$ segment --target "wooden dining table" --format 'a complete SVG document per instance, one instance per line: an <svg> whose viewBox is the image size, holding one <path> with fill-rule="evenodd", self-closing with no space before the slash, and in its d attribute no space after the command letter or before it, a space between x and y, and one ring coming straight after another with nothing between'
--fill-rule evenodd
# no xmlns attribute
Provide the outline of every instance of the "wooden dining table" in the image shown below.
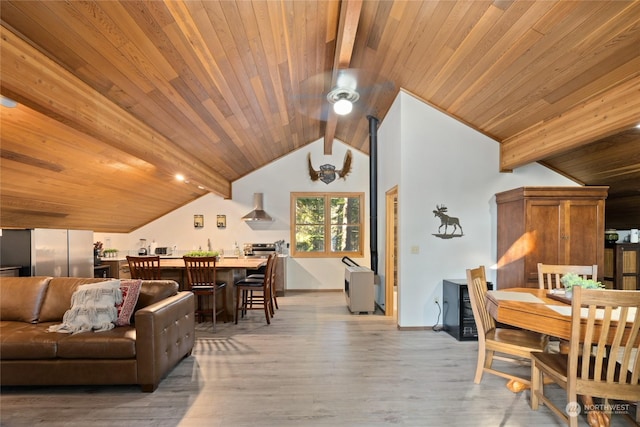
<svg viewBox="0 0 640 427"><path fill-rule="evenodd" d="M568 342L571 335L571 301L560 295L549 295L550 291L546 289L526 288L512 288L504 290L488 291L486 299L487 309L493 318L498 322L559 338L563 341ZM615 337L608 333L608 340L612 341ZM598 326L597 322L595 326L597 332ZM629 331L632 325L629 324Z"/></svg>
<svg viewBox="0 0 640 427"><path fill-rule="evenodd" d="M509 288L504 290L488 291L486 298L487 310L496 321L504 324L521 328L559 338L561 345L560 351L563 351L564 345L569 341L571 334L571 301L560 295L550 295L550 291L546 289L526 288ZM594 427L603 427L609 425L609 418L607 414L596 411L591 411L588 418L589 426ZM582 396L585 404L594 404L591 396ZM614 337L608 334L610 341Z"/></svg>
<svg viewBox="0 0 640 427"><path fill-rule="evenodd" d="M493 318L498 322L556 337L566 340L570 339L571 326L570 305L546 296L550 292L546 289L524 288L511 288L506 290L488 291L486 298L487 309ZM569 311L567 315L551 308L550 306L568 307Z"/></svg>

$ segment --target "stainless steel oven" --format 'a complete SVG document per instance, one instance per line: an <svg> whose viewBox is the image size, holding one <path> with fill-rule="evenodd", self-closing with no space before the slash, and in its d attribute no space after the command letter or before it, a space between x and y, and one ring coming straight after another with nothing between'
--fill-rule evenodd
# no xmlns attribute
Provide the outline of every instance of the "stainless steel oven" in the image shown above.
<svg viewBox="0 0 640 427"><path fill-rule="evenodd" d="M266 258L270 255L276 252L276 247L275 243L247 243L243 245L244 251L244 257L259 257Z"/></svg>

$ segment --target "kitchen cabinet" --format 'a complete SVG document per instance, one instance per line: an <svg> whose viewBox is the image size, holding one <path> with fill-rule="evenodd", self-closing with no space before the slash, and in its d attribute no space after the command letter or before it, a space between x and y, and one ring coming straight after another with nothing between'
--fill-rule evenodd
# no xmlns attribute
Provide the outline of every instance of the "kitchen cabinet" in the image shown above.
<svg viewBox="0 0 640 427"><path fill-rule="evenodd" d="M110 267L111 266L107 265L101 264L102 265L98 265L94 266L94 278L111 278Z"/></svg>
<svg viewBox="0 0 640 427"><path fill-rule="evenodd" d="M127 259L107 259L103 258L101 261L101 264L109 266L110 277L118 279L130 279L131 276Z"/></svg>
<svg viewBox="0 0 640 427"><path fill-rule="evenodd" d="M538 287L537 263L568 265L598 265L599 278L603 277L604 257L604 210L608 187L596 186L592 187L522 187L496 194L497 214L497 289L516 287Z"/></svg>
<svg viewBox="0 0 640 427"><path fill-rule="evenodd" d="M636 243L623 243L617 244L608 244L605 248L604 279L603 282L607 288L613 289L632 290L636 290L640 289L640 244Z"/></svg>

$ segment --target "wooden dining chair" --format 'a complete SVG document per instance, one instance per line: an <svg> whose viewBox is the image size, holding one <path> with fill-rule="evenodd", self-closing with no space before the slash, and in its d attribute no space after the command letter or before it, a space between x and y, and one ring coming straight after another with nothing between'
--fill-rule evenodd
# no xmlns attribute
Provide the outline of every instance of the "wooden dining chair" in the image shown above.
<svg viewBox="0 0 640 427"><path fill-rule="evenodd" d="M275 283L278 265L278 260L277 255L275 261L273 265L271 276L271 293L270 291L272 302L272 309L279 309L277 298L277 293L275 287ZM248 279L253 279L264 280L266 271L266 265L264 268L265 273L257 273L247 276Z"/></svg>
<svg viewBox="0 0 640 427"><path fill-rule="evenodd" d="M535 351L545 351L549 339L541 334L525 330L496 327L495 321L486 308L486 301L487 287L485 269L483 265L475 269L466 269L468 291L478 334L478 355L476 371L474 380L476 384L480 383L484 372L499 376L510 380L510 388L514 391L520 391L531 384L530 379L522 377L497 369L492 365L495 360L523 365L528 365L530 361L530 352Z"/></svg>
<svg viewBox="0 0 640 427"><path fill-rule="evenodd" d="M585 279L590 279L597 280L597 276L598 268L597 264L591 265L558 265L538 263L537 266L539 288L550 290L559 288L563 288L561 281L562 276L569 273L574 273Z"/></svg>
<svg viewBox="0 0 640 427"><path fill-rule="evenodd" d="M132 279L155 280L161 279L160 260L160 256L126 256L129 266L131 277Z"/></svg>
<svg viewBox="0 0 640 427"><path fill-rule="evenodd" d="M571 321L571 332L568 354L532 352L532 367L531 408L536 411L542 402L571 427L577 427L579 411L577 400L579 395L634 402L640 402L640 292L634 291L591 289L577 287L573 290ZM556 383L566 390L567 402L557 407L545 394L543 386L550 380ZM627 319L626 323L618 319Z"/></svg>
<svg viewBox="0 0 640 427"><path fill-rule="evenodd" d="M248 310L262 310L264 311L267 324L270 324L270 319L274 314L272 292L273 271L277 260L277 255L273 254L268 257L266 269L263 279L247 278L241 280L235 283L236 294L235 322L237 325L240 315L244 316Z"/></svg>
<svg viewBox="0 0 640 427"><path fill-rule="evenodd" d="M275 313L275 309L279 309L277 298L277 293L275 288L276 284L276 277L278 266L278 256L274 255L273 263L270 275L271 275L269 284L270 286L271 308Z"/></svg>
<svg viewBox="0 0 640 427"><path fill-rule="evenodd" d="M197 319L202 320L211 315L214 331L216 327L217 316L222 313L225 324L227 321L227 299L226 282L217 280L216 273L216 257L195 257L183 256L187 277L187 290L194 294L196 301L195 315ZM218 309L217 295L222 295L222 307Z"/></svg>

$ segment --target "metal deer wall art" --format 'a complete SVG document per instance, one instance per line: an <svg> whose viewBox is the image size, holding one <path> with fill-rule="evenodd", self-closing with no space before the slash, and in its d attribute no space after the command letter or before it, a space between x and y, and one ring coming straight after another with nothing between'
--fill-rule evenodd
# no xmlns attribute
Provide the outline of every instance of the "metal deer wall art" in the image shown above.
<svg viewBox="0 0 640 427"><path fill-rule="evenodd" d="M350 173L352 165L352 155L351 150L347 150L344 160L342 169L338 170L334 165L326 164L320 166L320 170L315 170L312 164L310 152L308 155L308 167L311 180L316 181L320 180L326 184L328 184L335 180L337 175L340 178L346 179L346 176Z"/></svg>
<svg viewBox="0 0 640 427"><path fill-rule="evenodd" d="M440 226L438 228L438 233L434 233L433 235L440 238L444 239L448 239L456 237L463 237L463 230L461 226L459 218L450 216L446 214L448 210L445 205L436 205L437 210L433 210L434 216L439 218L441 222ZM447 234L447 229L451 226L452 228L451 233ZM444 226L444 233L441 232ZM459 230L459 234L455 232Z"/></svg>

